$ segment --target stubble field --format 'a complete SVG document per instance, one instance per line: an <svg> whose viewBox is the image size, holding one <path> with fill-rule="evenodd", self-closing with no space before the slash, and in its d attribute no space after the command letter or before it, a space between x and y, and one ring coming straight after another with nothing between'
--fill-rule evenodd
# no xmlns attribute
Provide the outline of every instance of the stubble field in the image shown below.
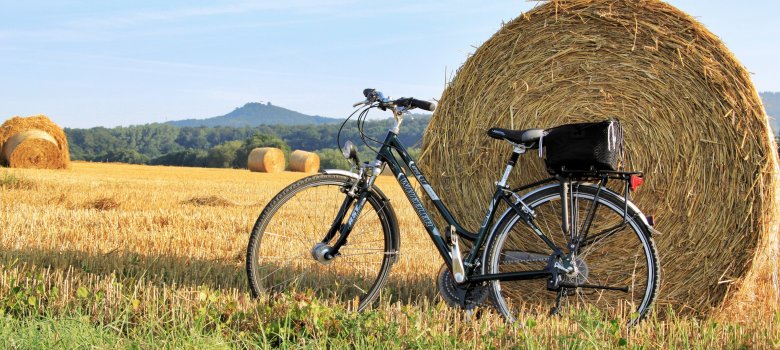
<svg viewBox="0 0 780 350"><path fill-rule="evenodd" d="M362 314L352 313L328 300L314 300L303 292L252 301L248 294L244 263L249 231L266 203L282 188L305 175L298 173L264 174L238 170L139 166L75 162L68 171L0 169L0 275L0 347L174 347L403 348L551 348L768 348L780 346L779 315L760 306L742 315L721 315L701 321L657 312L637 328L625 329L621 322L583 313L564 318L529 315L511 326L489 311L476 320L467 320L462 313L447 308L437 297L434 277L442 262L393 177L381 177L377 184L392 199L401 227L401 253L377 307Z"/></svg>

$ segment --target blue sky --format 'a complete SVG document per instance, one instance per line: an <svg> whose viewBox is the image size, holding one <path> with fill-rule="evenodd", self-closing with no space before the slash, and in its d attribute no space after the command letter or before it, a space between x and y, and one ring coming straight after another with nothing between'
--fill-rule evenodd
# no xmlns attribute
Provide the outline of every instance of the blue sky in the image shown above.
<svg viewBox="0 0 780 350"><path fill-rule="evenodd" d="M350 104L360 99L363 87L376 87L393 96L413 96L427 99L440 97L447 77L483 42L501 26L535 4L523 1L371 1L337 0L244 1L17 1L0 0L0 120L16 115L47 114L59 124L70 127L115 126L222 115L249 101L266 101L305 113L340 118L351 112ZM779 1L672 0L668 2L697 17L724 41L749 70L759 91L780 91Z"/></svg>

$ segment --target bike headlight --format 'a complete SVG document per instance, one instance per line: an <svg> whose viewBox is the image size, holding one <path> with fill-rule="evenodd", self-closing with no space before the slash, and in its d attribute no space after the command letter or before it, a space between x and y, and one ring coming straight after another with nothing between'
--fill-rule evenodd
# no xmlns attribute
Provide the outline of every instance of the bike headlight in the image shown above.
<svg viewBox="0 0 780 350"><path fill-rule="evenodd" d="M343 156L347 159L357 164L359 163L356 146L350 141L346 141L346 142L343 148L342 147Z"/></svg>

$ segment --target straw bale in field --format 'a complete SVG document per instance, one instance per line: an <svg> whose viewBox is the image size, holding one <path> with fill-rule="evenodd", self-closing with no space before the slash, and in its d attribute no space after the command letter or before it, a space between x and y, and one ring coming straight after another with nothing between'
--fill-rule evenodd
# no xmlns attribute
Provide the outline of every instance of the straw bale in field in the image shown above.
<svg viewBox="0 0 780 350"><path fill-rule="evenodd" d="M647 0L562 0L545 2L503 26L469 58L446 89L424 137L421 166L446 203L466 226L476 231L484 213L474 207L487 202L512 150L508 144L487 138L485 131L494 126L513 129L547 128L562 124L618 118L625 129L627 169L646 171L646 182L634 200L646 214L655 214L660 235L655 237L662 265L662 285L657 303L663 308L668 305L687 313L703 314L732 301L748 300L763 305L777 303L777 212L776 147L759 97L747 72L722 42L692 17L663 2ZM519 185L547 177L542 160L532 152L522 157L509 183Z"/></svg>
<svg viewBox="0 0 780 350"><path fill-rule="evenodd" d="M3 164L15 168L30 168L61 169L69 167L70 159L67 140L64 131L45 116L40 115L25 118L21 117L15 117L8 120L0 126L0 158Z"/></svg>
<svg viewBox="0 0 780 350"><path fill-rule="evenodd" d="M297 172L311 173L318 172L320 167L320 159L318 155L314 153L300 150L296 150L291 153L289 161L289 170Z"/></svg>
<svg viewBox="0 0 780 350"><path fill-rule="evenodd" d="M262 172L275 173L284 171L285 167L285 157L283 151L277 148L266 147L262 148L256 148L251 151L248 157L248 167L250 171L257 172Z"/></svg>

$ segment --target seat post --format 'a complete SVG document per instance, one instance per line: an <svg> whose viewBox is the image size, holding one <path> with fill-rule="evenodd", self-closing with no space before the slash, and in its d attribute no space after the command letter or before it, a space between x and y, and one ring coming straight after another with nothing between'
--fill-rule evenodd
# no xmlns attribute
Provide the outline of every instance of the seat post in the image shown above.
<svg viewBox="0 0 780 350"><path fill-rule="evenodd" d="M507 166L500 180L496 185L500 187L506 187L506 183L513 167L515 166L520 154L524 153L526 152L526 148L516 144L513 144L514 148L513 152L507 164Z"/></svg>

